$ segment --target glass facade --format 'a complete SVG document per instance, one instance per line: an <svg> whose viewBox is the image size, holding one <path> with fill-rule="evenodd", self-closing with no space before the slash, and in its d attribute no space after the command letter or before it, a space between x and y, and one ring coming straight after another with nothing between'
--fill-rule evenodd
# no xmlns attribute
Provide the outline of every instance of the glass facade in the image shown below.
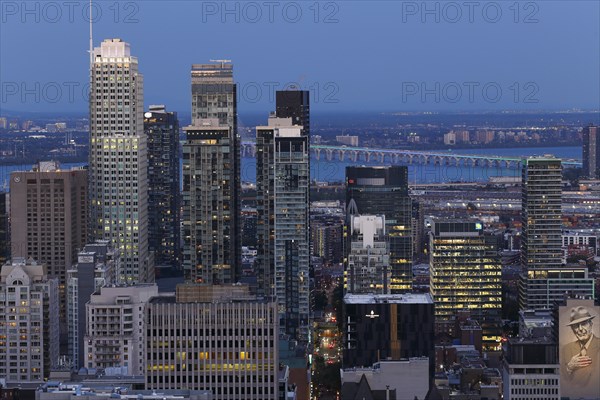
<svg viewBox="0 0 600 400"><path fill-rule="evenodd" d="M284 128L270 127L257 127L257 202L258 222L257 233L258 255L257 261L258 267L259 290L265 295L276 295L280 322L280 333L289 335L298 340L308 340L309 296L309 263L310 259L309 238L309 184L310 178L308 137L301 135L299 127L288 127Z"/></svg>
<svg viewBox="0 0 600 400"><path fill-rule="evenodd" d="M277 118L292 118L292 125L298 125L302 126L302 136L310 136L310 114L309 91L295 90L288 90L284 91L276 91L276 114Z"/></svg>
<svg viewBox="0 0 600 400"><path fill-rule="evenodd" d="M370 366L381 360L397 360L415 357L428 357L430 361L430 372L429 376L433 376L434 358L434 304L429 294L385 295L365 295L345 294L344 299L344 345L342 361L343 368Z"/></svg>
<svg viewBox="0 0 600 400"><path fill-rule="evenodd" d="M481 221L447 220L433 220L429 241L430 257L430 291L436 305L435 310L436 322L442 325L449 321L454 321L459 311L469 311L471 317L478 321L482 327L483 342L485 347L498 349L501 333L500 326L502 299L501 265L493 237L485 235Z"/></svg>
<svg viewBox="0 0 600 400"><path fill-rule="evenodd" d="M10 256L10 235L8 223L9 219L8 205L7 202L8 194L1 191L0 196L0 265L3 265Z"/></svg>
<svg viewBox="0 0 600 400"><path fill-rule="evenodd" d="M386 231L389 238L389 246L391 277L390 285L391 293L409 292L412 288L412 259L413 255L412 214L412 202L408 194L408 168L403 166L394 166L390 167L346 167L346 174L347 191L346 196L346 206L352 198L356 204L358 214L384 215L386 222Z"/></svg>
<svg viewBox="0 0 600 400"><path fill-rule="evenodd" d="M220 229L224 229L219 234L223 235L225 230L229 236L228 249L221 249L217 251L228 252L224 262L233 268L232 275L236 280L241 274L241 224L240 220L241 202L240 139L237 128L237 86L234 81L233 74L233 66L228 59L214 64L193 64L191 73L192 85L192 126L198 125L201 120L217 119L219 126L225 126L229 128L227 141L220 141L223 154L227 153L228 161L226 166L218 167L229 169L224 172L232 178L227 184L229 193L217 195L216 191L224 189L225 185L212 187L206 186L205 201L220 201L209 197L220 196L227 197L227 211L229 215Z"/></svg>
<svg viewBox="0 0 600 400"><path fill-rule="evenodd" d="M193 282L211 284L235 283L236 279L235 269L238 265L235 258L237 242L233 222L236 218L234 192L235 178L232 164L234 156L231 152L231 129L226 126L193 127L185 128L187 139L183 147L183 226L184 244L183 265L186 279Z"/></svg>
<svg viewBox="0 0 600 400"><path fill-rule="evenodd" d="M562 174L561 161L552 159L540 159L536 160L528 160L523 169L522 204L522 264L527 267L527 270L536 272L541 269L561 267L562 225Z"/></svg>
<svg viewBox="0 0 600 400"><path fill-rule="evenodd" d="M144 128L148 143L148 172L149 194L148 204L149 234L149 248L154 254L154 265L180 267L180 190L179 167L179 124L176 113L166 111L163 105L162 107L151 107L149 112L145 113L144 122Z"/></svg>

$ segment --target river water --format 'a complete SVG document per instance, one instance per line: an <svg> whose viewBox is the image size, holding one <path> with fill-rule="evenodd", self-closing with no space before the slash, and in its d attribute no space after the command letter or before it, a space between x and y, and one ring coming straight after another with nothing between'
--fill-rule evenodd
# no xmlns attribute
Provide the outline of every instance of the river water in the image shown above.
<svg viewBox="0 0 600 400"><path fill-rule="evenodd" d="M437 183L453 181L486 181L492 176L520 176L520 171L514 169L462 166L409 165L409 183ZM582 156L582 149L578 146L564 147L508 148L495 149L491 148L482 149L452 150L447 153L521 157L538 156L549 154L559 158L580 160ZM368 163L362 160L354 162L347 158L343 161L336 159L328 161L323 155L319 161L313 156L311 160L311 179L319 181L334 182L344 180L346 166L363 165L381 165L375 161ZM10 173L14 171L30 170L33 165L24 163L20 164L0 166L0 188L8 189ZM242 160L242 182L256 182L256 163L254 158L245 156ZM85 165L85 163L65 163L61 165L64 170Z"/></svg>
<svg viewBox="0 0 600 400"><path fill-rule="evenodd" d="M515 169L461 166L409 165L409 183L437 183L453 181L486 181L492 176L521 176L521 171ZM571 147L533 148L472 149L462 150L452 150L447 153L461 154L522 157L539 156L550 154L559 158L580 160L582 156L581 146ZM360 165L382 165L374 160L370 164L361 159L355 162L346 157L344 161L334 158L329 162L322 152L321 160L317 160L313 155L311 159L311 178L320 181L332 182L345 180L345 167ZM244 158L242 164L242 180L255 183L256 171L255 173L256 164L254 158ZM387 157L385 162L390 163Z"/></svg>

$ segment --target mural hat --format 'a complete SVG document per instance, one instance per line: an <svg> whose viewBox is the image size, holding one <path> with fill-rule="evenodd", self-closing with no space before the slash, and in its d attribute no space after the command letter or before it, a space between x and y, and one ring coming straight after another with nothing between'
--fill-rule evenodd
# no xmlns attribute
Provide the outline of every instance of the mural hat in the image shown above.
<svg viewBox="0 0 600 400"><path fill-rule="evenodd" d="M590 320L596 317L592 316L588 310L588 309L582 306L577 306L579 307L572 308L570 314L570 322L566 325L569 326L576 325L589 320Z"/></svg>

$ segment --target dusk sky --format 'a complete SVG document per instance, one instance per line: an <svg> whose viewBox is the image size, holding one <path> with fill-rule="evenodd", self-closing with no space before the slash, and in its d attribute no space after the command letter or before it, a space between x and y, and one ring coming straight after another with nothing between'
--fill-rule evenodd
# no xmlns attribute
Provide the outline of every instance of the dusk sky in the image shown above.
<svg viewBox="0 0 600 400"><path fill-rule="evenodd" d="M186 113L190 110L190 67L192 63L204 63L212 59L232 59L239 88L239 112L268 112L274 109L272 91L291 81L312 92L311 105L314 112L363 111L467 111L513 109L600 109L600 5L599 1L475 2L409 2L383 1L291 2L103 1L96 6L102 13L94 26L94 46L106 38L118 37L130 43L144 77L145 104L166 104L169 109ZM0 4L0 79L2 86L1 108L19 111L62 111L85 112L87 108L85 89L88 79L88 21L81 14L89 9L86 2L27 2L3 0Z"/></svg>

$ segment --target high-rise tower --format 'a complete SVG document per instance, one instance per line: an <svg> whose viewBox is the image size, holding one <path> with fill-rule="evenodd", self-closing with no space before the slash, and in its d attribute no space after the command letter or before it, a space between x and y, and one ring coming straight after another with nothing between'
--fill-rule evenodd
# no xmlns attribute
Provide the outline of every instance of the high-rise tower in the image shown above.
<svg viewBox="0 0 600 400"><path fill-rule="evenodd" d="M501 333L500 324L501 320L502 292L501 263L496 249L492 241L493 237L484 233L483 225L479 220L434 218L432 222L431 231L429 235L430 267L430 289L435 305L436 331L452 334L459 312L469 311L471 317L477 320L482 328L484 347L495 349L499 347Z"/></svg>
<svg viewBox="0 0 600 400"><path fill-rule="evenodd" d="M232 221L236 220L234 190L235 181L231 140L231 127L222 124L216 119L196 120L196 125L185 127L186 141L183 147L183 230L184 243L183 264L186 279L193 282L209 284L220 284L235 283L238 275L235 269L240 266L236 261L237 245L242 238L236 237Z"/></svg>
<svg viewBox="0 0 600 400"><path fill-rule="evenodd" d="M221 150L227 154L227 164L225 173L229 175L231 179L226 186L215 181L212 186L198 189L203 190L207 199L216 196L226 203L221 211L229 213L216 234L222 235L224 231L228 231L229 239L228 249L217 250L228 252L226 263L232 267L232 278L235 282L241 274L241 228L240 215L241 211L240 138L237 131L237 87L233 75L233 66L229 60L215 60L216 64L192 64L191 78L192 82L192 126L202 126L204 120L212 120L217 119L217 123L211 122L210 126L219 128L219 146L226 146ZM228 128L227 138L222 138L222 127ZM228 192L225 198L223 193L219 194L222 189ZM189 129L188 137L193 133L195 129ZM190 185L196 184L190 180ZM198 138L196 134L191 136Z"/></svg>
<svg viewBox="0 0 600 400"><path fill-rule="evenodd" d="M590 125L583 128L583 175L590 178L595 179L600 178L600 131L598 126Z"/></svg>
<svg viewBox="0 0 600 400"><path fill-rule="evenodd" d="M276 91L276 118L292 118L292 125L297 125L302 126L302 136L310 136L310 114L309 91L297 90Z"/></svg>
<svg viewBox="0 0 600 400"><path fill-rule="evenodd" d="M0 192L0 264L4 264L10 256L10 241L9 218L9 196L7 192Z"/></svg>
<svg viewBox="0 0 600 400"><path fill-rule="evenodd" d="M527 159L522 170L522 209L521 213L522 225L522 264L527 266L531 271L549 268L561 268L562 224L562 173L561 160L548 158L546 159Z"/></svg>
<svg viewBox="0 0 600 400"><path fill-rule="evenodd" d="M258 255L257 259L258 269L259 290L266 296L276 295L278 304L280 333L289 335L293 338L302 341L308 340L309 296L309 181L310 177L309 164L309 144L308 137L303 135L301 126L293 126L290 118L270 118L268 126L257 127L257 210L258 214L257 233Z"/></svg>
<svg viewBox="0 0 600 400"><path fill-rule="evenodd" d="M67 319L66 296L67 272L77 260L77 253L86 243L88 203L87 192L87 171L83 169L61 170L58 162L40 162L34 166L32 171L20 171L11 173L11 247L13 257L30 258L47 266L48 277L58 279L59 285L60 315L61 329L64 334Z"/></svg>
<svg viewBox="0 0 600 400"><path fill-rule="evenodd" d="M90 296L102 287L114 283L114 273L119 267L119 258L118 251L114 250L107 241L100 241L85 246L78 254L77 263L67 273L67 291L68 353L75 368L85 367L84 350L85 344L83 339L86 328L86 303L90 301Z"/></svg>
<svg viewBox="0 0 600 400"><path fill-rule="evenodd" d="M150 106L149 111L144 114L144 128L148 143L148 175L149 197L148 203L149 223L149 248L154 254L154 263L158 266L180 267L180 193L179 164L179 124L176 113L166 111L166 107L162 105L156 106Z"/></svg>
<svg viewBox="0 0 600 400"><path fill-rule="evenodd" d="M122 258L122 268L117 273L117 280L126 283L154 281L153 261L148 250L148 221L147 140L143 128L143 77L138 71L138 59L131 55L129 44L117 39L107 39L94 49L91 68L89 185L91 217L90 222L93 240L110 240L114 247L118 249Z"/></svg>
<svg viewBox="0 0 600 400"><path fill-rule="evenodd" d="M565 293L570 295L593 296L594 280L587 277L587 267L562 267L562 165L560 159L545 157L525 159L522 171L522 203L521 218L522 222L521 261L523 268L519 290L519 301L522 309L541 309L554 307L555 301L563 300Z"/></svg>
<svg viewBox="0 0 600 400"><path fill-rule="evenodd" d="M392 293L409 292L412 288L412 203L408 193L408 176L407 167L398 166L390 167L346 167L346 182L347 186L346 199L347 209L353 199L357 214L384 215L387 235L389 236L389 245L391 280L389 285Z"/></svg>

